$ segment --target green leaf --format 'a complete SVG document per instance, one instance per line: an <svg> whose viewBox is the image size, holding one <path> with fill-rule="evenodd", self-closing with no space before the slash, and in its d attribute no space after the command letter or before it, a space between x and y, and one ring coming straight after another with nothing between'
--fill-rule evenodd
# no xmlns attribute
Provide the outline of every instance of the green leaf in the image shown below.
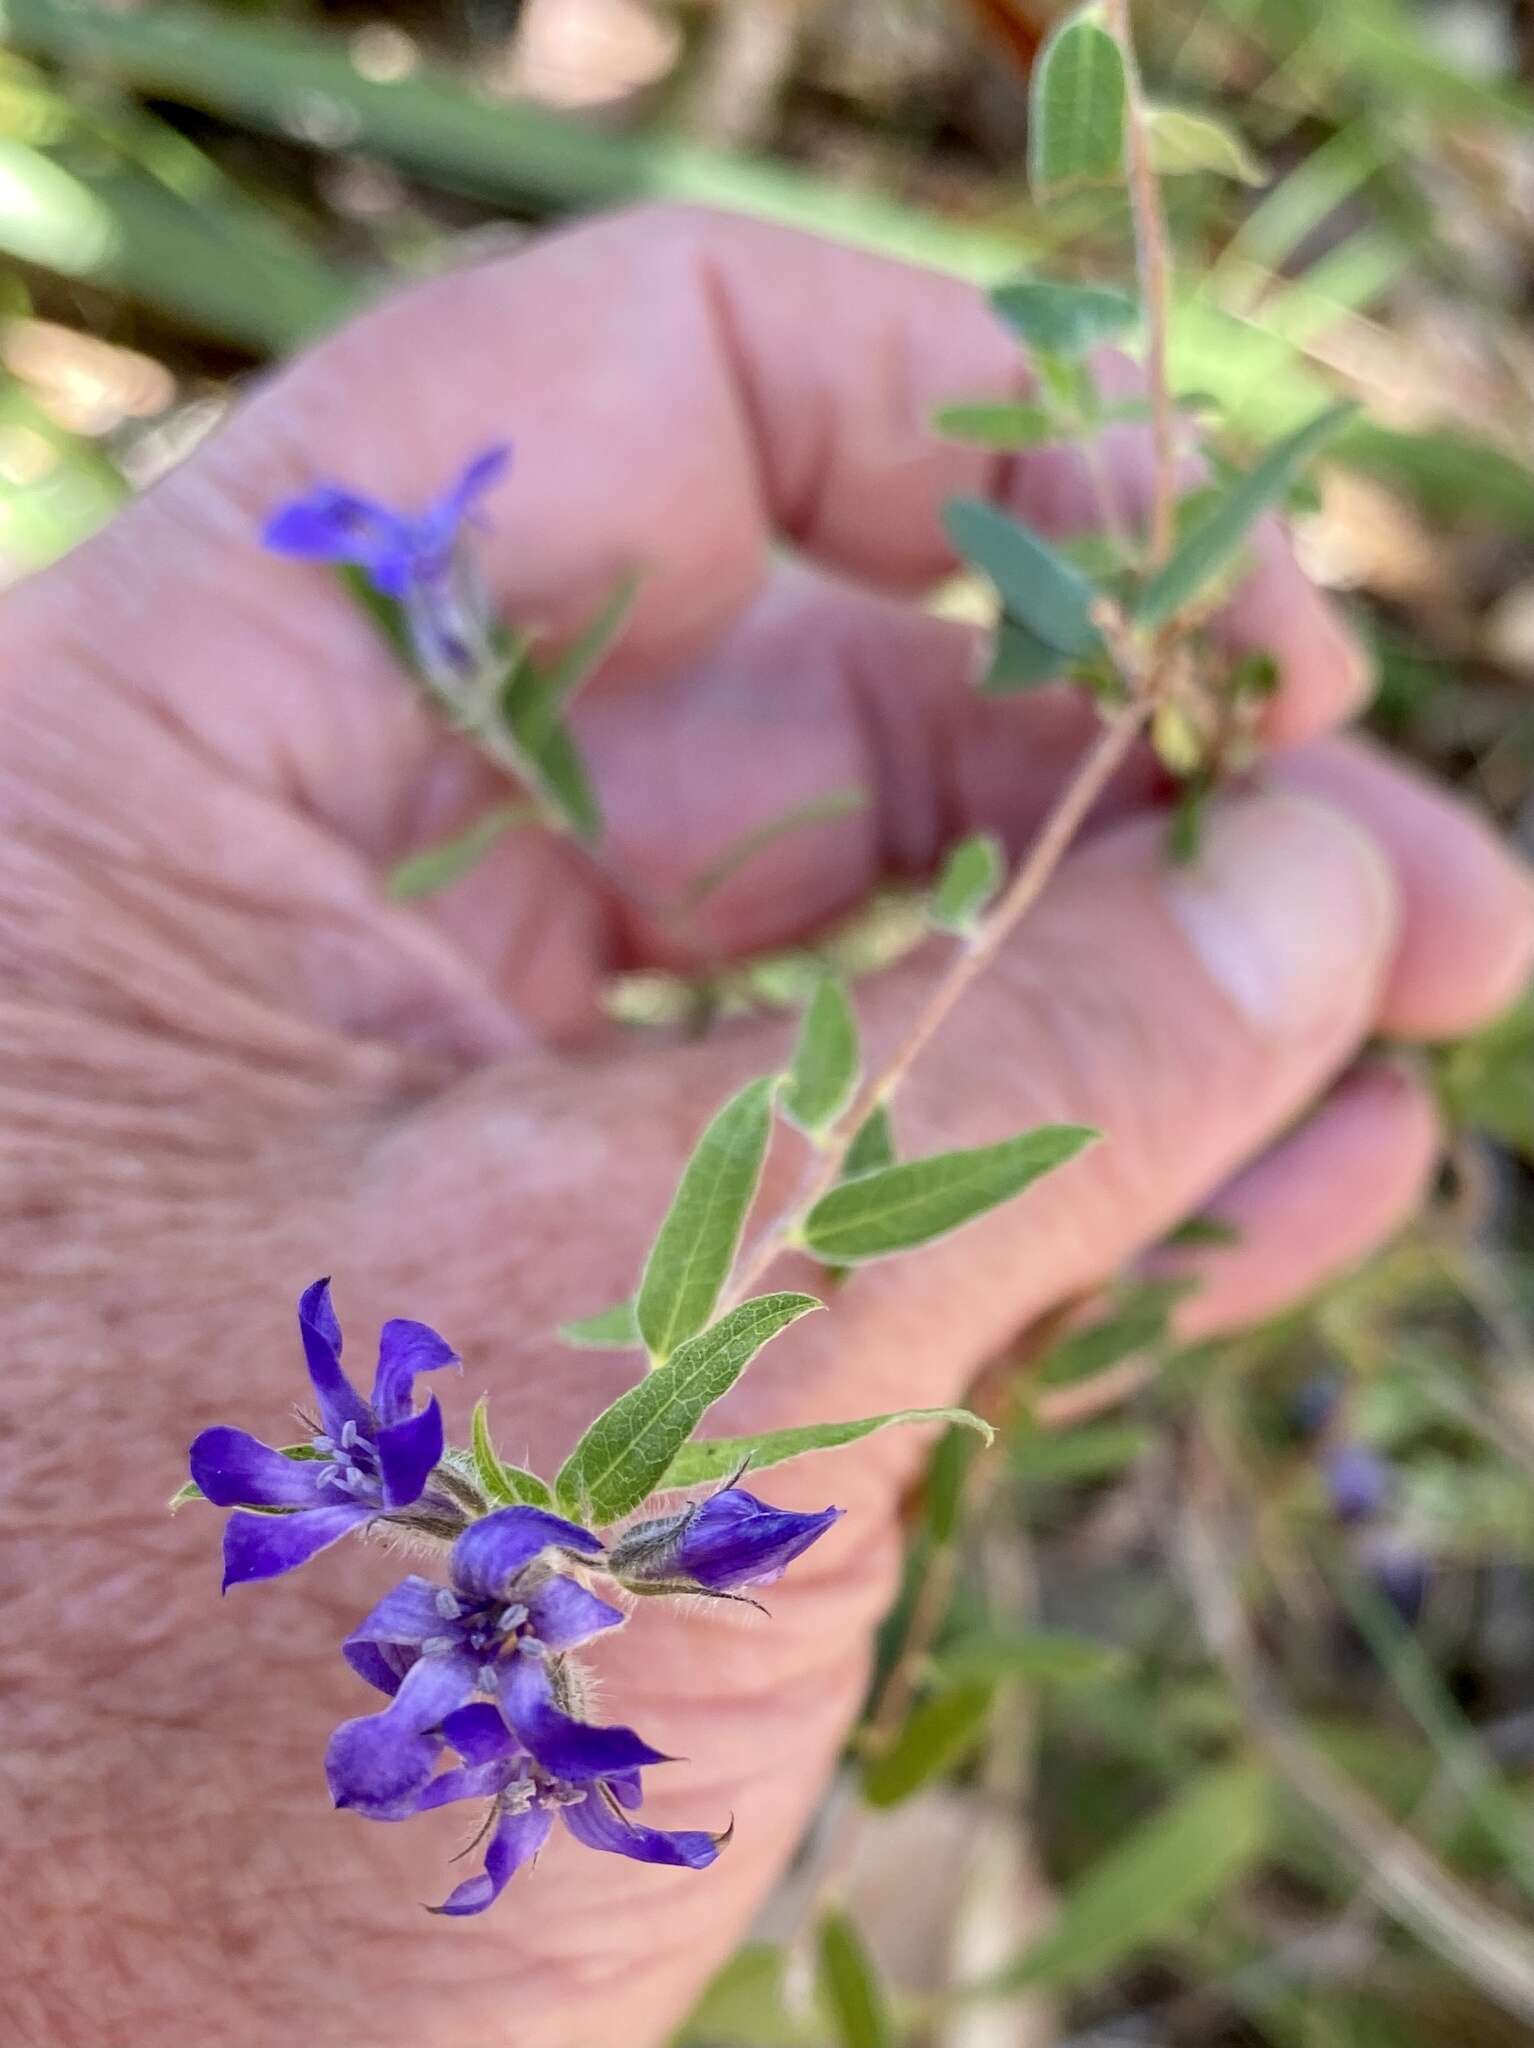
<svg viewBox="0 0 1534 2048"><path fill-rule="evenodd" d="M1243 1239L1240 1229L1232 1222L1210 1215L1196 1215L1188 1218L1167 1234L1161 1243L1165 1250L1225 1249L1239 1245Z"/></svg>
<svg viewBox="0 0 1534 2048"><path fill-rule="evenodd" d="M1043 201L1078 186L1118 182L1123 176L1127 87L1123 57L1114 38L1093 21L1078 14L1067 19L1047 40L1033 70L1029 114L1029 179L1036 199Z"/></svg>
<svg viewBox="0 0 1534 2048"><path fill-rule="evenodd" d="M960 1407L900 1410L844 1422L811 1424L752 1435L687 1442L668 1466L658 1487L665 1490L679 1490L711 1483L749 1464L751 1471L759 1471L804 1455L836 1449L897 1425L949 1424L975 1431L989 1443L995 1435L989 1423Z"/></svg>
<svg viewBox="0 0 1534 2048"><path fill-rule="evenodd" d="M1004 616L998 624L989 665L977 684L978 691L983 695L1002 696L1060 681L1068 663L1061 651L1051 646L1018 621Z"/></svg>
<svg viewBox="0 0 1534 2048"><path fill-rule="evenodd" d="M1098 1135L1082 1126L1045 1126L994 1145L938 1155L885 1168L838 1185L816 1203L805 1222L803 1243L817 1257L835 1263L863 1262L914 1248L944 1236L1018 1194L1043 1175L1073 1158Z"/></svg>
<svg viewBox="0 0 1534 2048"><path fill-rule="evenodd" d="M1037 1384L1052 1386L1067 1384L1104 1372L1139 1353L1171 1341L1170 1319L1175 1308L1199 1287L1191 1276L1138 1283L1125 1291L1109 1312L1081 1329L1066 1334L1038 1360L1034 1376Z"/></svg>
<svg viewBox="0 0 1534 2048"><path fill-rule="evenodd" d="M620 1397L591 1424L557 1476L556 1495L567 1512L590 1517L598 1527L614 1522L638 1506L658 1485L708 1408L730 1389L765 1343L801 1316L823 1305L810 1296L779 1292L747 1301L681 1346L672 1357Z"/></svg>
<svg viewBox="0 0 1534 2048"><path fill-rule="evenodd" d="M828 976L820 982L805 1012L797 1044L779 1103L789 1120L813 1137L819 1137L837 1119L852 1097L860 1072L859 1040L856 1019L845 989L837 979Z"/></svg>
<svg viewBox="0 0 1534 2048"><path fill-rule="evenodd" d="M716 1114L699 1139L650 1253L635 1302L638 1327L653 1359L660 1363L708 1321L733 1264L767 1154L776 1076L750 1082Z"/></svg>
<svg viewBox="0 0 1534 2048"><path fill-rule="evenodd" d="M845 1182L894 1164L897 1156L891 1114L887 1104L878 1103L854 1135L843 1160L839 1180Z"/></svg>
<svg viewBox="0 0 1534 2048"><path fill-rule="evenodd" d="M925 1530L934 1545L945 1546L957 1536L971 1469L979 1449L972 1435L950 1427L933 1447L922 1483L922 1517Z"/></svg>
<svg viewBox="0 0 1534 2048"><path fill-rule="evenodd" d="M584 1318L560 1325L559 1334L565 1342L576 1348L600 1350L624 1350L643 1346L633 1300L622 1302Z"/></svg>
<svg viewBox="0 0 1534 2048"><path fill-rule="evenodd" d="M674 2043L672 2048L824 2048L824 2032L812 2015L802 2015L792 2008L784 1987L790 1958L783 1948L765 1943L747 1943L713 1977Z"/></svg>
<svg viewBox="0 0 1534 2048"><path fill-rule="evenodd" d="M1220 119L1178 107L1162 105L1146 109L1153 169L1162 176L1202 172L1215 174L1249 186L1264 186L1270 181L1270 172L1235 129Z"/></svg>
<svg viewBox="0 0 1534 2048"><path fill-rule="evenodd" d="M517 686L527 697L516 716L519 741L535 755L546 745L576 692L592 675L616 643L631 612L641 579L636 571L622 576L596 611L561 652L545 664L541 658L526 664Z"/></svg>
<svg viewBox="0 0 1534 2048"><path fill-rule="evenodd" d="M1299 470L1357 409L1346 401L1328 409L1270 448L1252 470L1215 494L1214 502L1179 542L1169 562L1143 588L1133 606L1137 619L1153 627L1166 621L1211 583L1236 556L1260 514L1280 499Z"/></svg>
<svg viewBox="0 0 1534 2048"><path fill-rule="evenodd" d="M890 2003L875 1963L853 1922L844 1913L832 1912L821 1921L818 1937L817 1998L837 2048L896 2048L897 2034Z"/></svg>
<svg viewBox="0 0 1534 2048"><path fill-rule="evenodd" d="M936 1659L936 1669L948 1683L965 1684L1019 1680L1031 1686L1080 1686L1104 1683L1122 1675L1128 1660L1121 1647L1058 1631L1033 1630L1012 1633L978 1634L957 1640Z"/></svg>
<svg viewBox="0 0 1534 2048"><path fill-rule="evenodd" d="M670 913L673 917L686 917L749 863L780 840L799 831L856 815L870 807L870 794L862 788L848 788L804 801L741 835L685 887Z"/></svg>
<svg viewBox="0 0 1534 2048"><path fill-rule="evenodd" d="M934 430L946 437L995 449L1016 450L1058 442L1069 438L1069 427L1043 407L1031 403L1002 401L953 404L940 408L933 416Z"/></svg>
<svg viewBox="0 0 1534 2048"><path fill-rule="evenodd" d="M489 810L461 833L400 862L388 875L387 891L395 900L414 900L444 888L470 870L499 839L511 831L536 821L537 811L527 803L508 803Z"/></svg>
<svg viewBox="0 0 1534 2048"><path fill-rule="evenodd" d="M195 1481L188 1481L180 1487L166 1504L171 1512L190 1502L207 1498ZM312 1443L306 1442L279 1448L282 1456L290 1460L300 1462L314 1460L324 1455L313 1447ZM250 1510L257 1513L263 1510Z"/></svg>
<svg viewBox="0 0 1534 2048"><path fill-rule="evenodd" d="M978 1744L995 1695L995 1683L982 1679L942 1687L916 1706L890 1748L865 1766L862 1785L864 1801L878 1809L897 1805L962 1762Z"/></svg>
<svg viewBox="0 0 1534 2048"><path fill-rule="evenodd" d="M963 936L973 932L1005 876L1005 861L1002 847L995 835L983 833L962 840L949 854L929 904L928 913L934 925Z"/></svg>
<svg viewBox="0 0 1534 2048"><path fill-rule="evenodd" d="M601 837L602 817L581 754L566 724L550 713L546 677L532 656L523 650L517 658L501 694L499 733L504 736L518 772L537 790L554 821L583 843L592 844Z"/></svg>
<svg viewBox="0 0 1534 2048"><path fill-rule="evenodd" d="M958 553L987 574L996 586L1006 612L1041 641L1067 655L1083 655L1100 647L1100 636L1090 614L1098 592L1084 574L1062 554L991 503L979 499L958 498L945 507L944 526Z"/></svg>
<svg viewBox="0 0 1534 2048"><path fill-rule="evenodd" d="M471 1450L476 1478L483 1493L492 1506L524 1504L544 1508L553 1507L553 1493L544 1481L522 1468L506 1465L497 1454L489 1430L487 1396L476 1401L471 1420Z"/></svg>
<svg viewBox="0 0 1534 2048"><path fill-rule="evenodd" d="M995 288L990 299L997 313L1032 350L1044 355L1078 358L1102 342L1122 335L1135 326L1141 314L1136 297L1113 287L1029 279Z"/></svg>
<svg viewBox="0 0 1534 2048"><path fill-rule="evenodd" d="M1269 1847L1274 1827L1270 1778L1260 1767L1242 1762L1208 1767L1156 1813L1096 1861L1063 1897L1053 1925L999 1976L971 1989L990 1996L1040 1985L1062 1988L1098 1979L1133 1956L1183 1930L1259 1864Z"/></svg>

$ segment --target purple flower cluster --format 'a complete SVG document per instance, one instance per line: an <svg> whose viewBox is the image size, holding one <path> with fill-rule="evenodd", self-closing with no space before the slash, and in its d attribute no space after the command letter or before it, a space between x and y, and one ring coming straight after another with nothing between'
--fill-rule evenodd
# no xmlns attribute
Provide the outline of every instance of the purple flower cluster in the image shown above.
<svg viewBox="0 0 1534 2048"><path fill-rule="evenodd" d="M439 1404L413 1409L414 1375L458 1360L444 1340L422 1323L386 1323L371 1396L365 1401L341 1371L341 1333L323 1280L300 1299L300 1328L320 1425L308 1444L280 1452L233 1428L205 1429L190 1447L191 1476L210 1501L233 1508L224 1535L224 1586L286 1573L347 1533L380 1521L449 1547L446 1585L416 1574L404 1578L341 1645L348 1664L389 1703L334 1730L325 1767L334 1805L386 1823L464 1800L487 1802L485 1866L433 1910L458 1917L482 1913L546 1842L556 1817L584 1846L652 1863L706 1868L729 1837L696 1830L662 1831L638 1822L644 1769L671 1760L629 1728L585 1720L585 1676L572 1653L628 1618L589 1585L598 1574L633 1592L739 1597L739 1588L772 1582L833 1524L841 1510L802 1515L772 1508L732 1483L701 1504L634 1524L613 1542L539 1506L489 1507L456 1454L446 1452Z"/></svg>

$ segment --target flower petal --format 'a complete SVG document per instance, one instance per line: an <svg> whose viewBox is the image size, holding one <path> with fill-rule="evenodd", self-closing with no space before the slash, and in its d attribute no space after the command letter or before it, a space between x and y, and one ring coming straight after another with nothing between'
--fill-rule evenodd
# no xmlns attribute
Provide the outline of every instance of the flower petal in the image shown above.
<svg viewBox="0 0 1534 2048"><path fill-rule="evenodd" d="M466 1764L473 1766L515 1758L525 1754L497 1707L486 1701L475 1701L454 1711L443 1720L440 1731L445 1741L460 1754Z"/></svg>
<svg viewBox="0 0 1534 2048"><path fill-rule="evenodd" d="M347 1421L353 1422L360 1433L369 1435L372 1425L371 1410L347 1378L341 1367L342 1333L331 1302L329 1279L321 1279L306 1289L299 1302L299 1323L308 1371L317 1398L326 1433L339 1443Z"/></svg>
<svg viewBox="0 0 1534 2048"><path fill-rule="evenodd" d="M382 503L339 486L322 484L278 507L263 529L261 542L269 551L303 559L348 562L369 566L408 545L410 525Z"/></svg>
<svg viewBox="0 0 1534 2048"><path fill-rule="evenodd" d="M421 1795L415 1811L420 1812L430 1811L462 1800L494 1797L504 1790L517 1768L515 1759L507 1758L468 1767L450 1769L434 1778Z"/></svg>
<svg viewBox="0 0 1534 2048"><path fill-rule="evenodd" d="M219 1425L200 1431L188 1451L191 1476L208 1500L217 1506L314 1506L320 1497L320 1479L327 1466L320 1459L290 1459L241 1430Z"/></svg>
<svg viewBox="0 0 1534 2048"><path fill-rule="evenodd" d="M431 1778L441 1747L441 1738L429 1732L472 1694L478 1677L473 1659L464 1653L422 1657L409 1671L390 1705L379 1713L344 1722L332 1734L326 1756L327 1778L335 1805L356 1809L375 1819L399 1819L418 1810L420 1798Z"/></svg>
<svg viewBox="0 0 1534 2048"><path fill-rule="evenodd" d="M415 1654L398 1646L380 1646L370 1642L342 1644L343 1655L354 1672L368 1683L387 1695L397 1694L404 1676L415 1659Z"/></svg>
<svg viewBox="0 0 1534 2048"><path fill-rule="evenodd" d="M702 1869L715 1862L720 1852L721 1840L701 1830L672 1831L660 1830L629 1821L613 1811L594 1785L581 1803L562 1807L559 1813L569 1831L587 1847L651 1863Z"/></svg>
<svg viewBox="0 0 1534 2048"><path fill-rule="evenodd" d="M477 501L498 485L510 470L513 454L512 443L498 443L490 446L470 459L457 479L435 503L423 524L430 527L435 535L450 534L458 527Z"/></svg>
<svg viewBox="0 0 1534 2048"><path fill-rule="evenodd" d="M304 1509L288 1514L257 1514L235 1510L225 1525L223 1544L223 1591L238 1583L271 1579L291 1571L372 1518L378 1510L364 1502L346 1501L333 1506Z"/></svg>
<svg viewBox="0 0 1534 2048"><path fill-rule="evenodd" d="M462 1363L459 1356L435 1330L420 1322L397 1318L386 1321L380 1334L379 1357L372 1392L372 1408L378 1424L386 1426L399 1423L411 1414L413 1381L419 1373Z"/></svg>
<svg viewBox="0 0 1534 2048"><path fill-rule="evenodd" d="M624 1624L627 1615L566 1576L551 1577L526 1598L532 1632L547 1650L559 1651L574 1648L604 1630Z"/></svg>
<svg viewBox="0 0 1534 2048"><path fill-rule="evenodd" d="M419 1500L444 1450L444 1425L439 1403L433 1397L424 1409L402 1421L377 1429L374 1439L385 1506L392 1509L404 1508Z"/></svg>
<svg viewBox="0 0 1534 2048"><path fill-rule="evenodd" d="M550 1676L545 1659L524 1649L497 1666L502 1704L508 1723L535 1760L554 1776L576 1784L672 1759L645 1743L634 1731L621 1725L597 1726L574 1719L554 1705Z"/></svg>
<svg viewBox="0 0 1534 2048"><path fill-rule="evenodd" d="M514 1874L539 1853L547 1839L552 1823L552 1815L544 1808L534 1806L521 1813L503 1815L488 1845L484 1872L461 1883L441 1906L427 1909L439 1914L461 1918L483 1912L494 1902Z"/></svg>
<svg viewBox="0 0 1534 2048"><path fill-rule="evenodd" d="M594 1555L602 1551L601 1541L584 1529L546 1511L526 1506L510 1506L481 1517L458 1537L452 1550L451 1573L455 1585L475 1600L500 1599L511 1580L544 1549L557 1545Z"/></svg>
<svg viewBox="0 0 1534 2048"><path fill-rule="evenodd" d="M417 1647L426 1639L452 1633L453 1621L444 1617L439 1601L444 1588L414 1573L397 1584L343 1641L343 1648L362 1643L411 1645Z"/></svg>
<svg viewBox="0 0 1534 2048"><path fill-rule="evenodd" d="M742 1489L732 1487L703 1502L681 1532L672 1563L675 1573L709 1591L723 1591L773 1581L839 1519L843 1511L833 1506L817 1514L802 1514L773 1508Z"/></svg>

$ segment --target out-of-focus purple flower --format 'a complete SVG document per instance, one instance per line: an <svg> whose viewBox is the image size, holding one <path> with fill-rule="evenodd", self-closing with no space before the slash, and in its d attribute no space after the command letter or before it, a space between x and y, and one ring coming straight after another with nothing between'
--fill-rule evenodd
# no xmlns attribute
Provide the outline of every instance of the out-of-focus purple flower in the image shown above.
<svg viewBox="0 0 1534 2048"><path fill-rule="evenodd" d="M625 1817L640 1801L639 1771L667 1759L625 1726L596 1726L579 1718L581 1676L567 1653L625 1618L557 1565L601 1560L603 1546L591 1533L546 1511L519 1506L497 1510L470 1525L453 1545L450 1588L411 1576L394 1589L342 1646L353 1669L392 1699L381 1712L341 1724L331 1739L325 1766L334 1802L376 1820L398 1820L458 1800L479 1797L495 1802L485 1871L458 1887L440 1910L456 1917L483 1911L546 1840L555 1813L587 1845L652 1861L704 1866L719 1852L716 1838L693 1831L673 1834L641 1827ZM449 1746L463 1764L433 1775Z"/></svg>
<svg viewBox="0 0 1534 2048"><path fill-rule="evenodd" d="M1388 1462L1369 1446L1353 1441L1345 1441L1332 1446L1322 1458L1322 1475L1333 1512L1339 1521L1349 1524L1366 1520L1379 1512L1387 1501L1393 1481Z"/></svg>
<svg viewBox="0 0 1534 2048"><path fill-rule="evenodd" d="M443 1416L434 1396L419 1412L412 1405L414 1379L422 1372L458 1363L457 1355L441 1336L422 1323L395 1318L383 1326L371 1396L365 1400L341 1369L342 1334L330 1300L329 1281L319 1280L299 1300L300 1333L322 1426L309 1445L314 1456L295 1460L236 1428L220 1426L201 1431L189 1449L190 1475L210 1502L235 1509L224 1529L224 1586L282 1575L376 1516L409 1508L421 1501L444 1450ZM441 1511L454 1524L462 1520L462 1508L444 1496Z"/></svg>
<svg viewBox="0 0 1534 2048"><path fill-rule="evenodd" d="M1290 1399L1289 1408L1294 1428L1302 1437L1315 1438L1324 1430L1335 1412L1342 1395L1343 1385L1337 1374L1321 1373L1309 1378L1296 1389Z"/></svg>
<svg viewBox="0 0 1534 2048"><path fill-rule="evenodd" d="M619 1582L643 1591L726 1593L773 1582L839 1518L843 1511L832 1506L818 1513L799 1513L773 1508L741 1488L732 1486L679 1513L634 1525L613 1545L606 1567Z"/></svg>
<svg viewBox="0 0 1534 2048"><path fill-rule="evenodd" d="M324 482L279 507L263 528L263 545L275 552L304 559L350 564L361 569L380 593L403 607L419 658L429 677L445 685L460 684L481 674L490 656L489 603L459 543L465 525L475 523L477 503L508 474L513 453L509 444L497 444L472 457L453 484L420 514L408 514L342 486Z"/></svg>
<svg viewBox="0 0 1534 2048"><path fill-rule="evenodd" d="M1430 1562L1420 1553L1397 1543L1378 1550L1370 1561L1369 1570L1377 1592L1392 1607L1403 1624L1413 1628L1421 1617L1431 1578Z"/></svg>

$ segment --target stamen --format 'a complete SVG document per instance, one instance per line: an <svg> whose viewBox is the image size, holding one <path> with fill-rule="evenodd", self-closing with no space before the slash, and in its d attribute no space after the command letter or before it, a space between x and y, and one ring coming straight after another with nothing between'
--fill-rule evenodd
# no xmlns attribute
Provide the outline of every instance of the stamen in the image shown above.
<svg viewBox="0 0 1534 2048"><path fill-rule="evenodd" d="M462 1611L460 1603L454 1594L447 1588L439 1588L436 1593L434 1603L437 1612L443 1619L454 1620L459 1618Z"/></svg>

